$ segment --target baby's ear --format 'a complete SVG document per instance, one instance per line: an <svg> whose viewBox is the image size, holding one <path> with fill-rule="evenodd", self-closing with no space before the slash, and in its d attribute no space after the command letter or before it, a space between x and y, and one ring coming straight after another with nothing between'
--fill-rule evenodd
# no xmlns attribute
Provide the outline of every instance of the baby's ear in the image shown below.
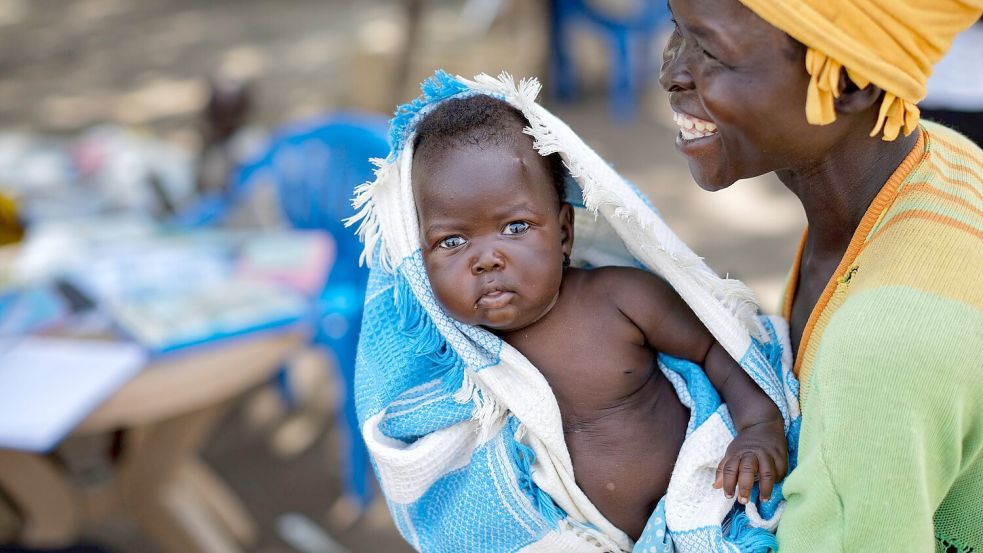
<svg viewBox="0 0 983 553"><path fill-rule="evenodd" d="M573 208L571 204L567 202L563 202L560 208L559 217L561 244L563 253L569 256L572 251L572 246L574 237L573 212Z"/></svg>

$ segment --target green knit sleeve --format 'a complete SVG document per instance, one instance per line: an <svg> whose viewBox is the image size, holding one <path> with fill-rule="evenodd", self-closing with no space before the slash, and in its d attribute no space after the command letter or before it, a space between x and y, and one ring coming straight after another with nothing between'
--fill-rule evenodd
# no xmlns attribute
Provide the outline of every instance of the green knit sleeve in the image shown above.
<svg viewBox="0 0 983 553"><path fill-rule="evenodd" d="M933 517L975 449L981 437L967 434L983 427L983 407L975 399L980 392L979 364L983 318L979 310L957 301L901 287L868 290L847 301L831 318L817 350L804 410L798 466L787 479L783 491L789 501L778 530L780 552L932 551L936 548Z"/></svg>

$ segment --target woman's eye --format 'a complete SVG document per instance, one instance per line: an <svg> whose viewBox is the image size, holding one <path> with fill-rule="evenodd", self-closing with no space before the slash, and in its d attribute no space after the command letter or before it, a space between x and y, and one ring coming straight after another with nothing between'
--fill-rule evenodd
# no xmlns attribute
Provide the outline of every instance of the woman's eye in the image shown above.
<svg viewBox="0 0 983 553"><path fill-rule="evenodd" d="M518 221L507 224L502 233L508 235L516 234L520 234L524 232L529 228L529 223Z"/></svg>
<svg viewBox="0 0 983 553"><path fill-rule="evenodd" d="M438 246L445 249L453 249L458 247L462 245L466 242L464 238L460 236L454 235L443 239L438 242Z"/></svg>
<svg viewBox="0 0 983 553"><path fill-rule="evenodd" d="M714 60L718 59L712 54L705 49L701 48L703 55L710 59Z"/></svg>

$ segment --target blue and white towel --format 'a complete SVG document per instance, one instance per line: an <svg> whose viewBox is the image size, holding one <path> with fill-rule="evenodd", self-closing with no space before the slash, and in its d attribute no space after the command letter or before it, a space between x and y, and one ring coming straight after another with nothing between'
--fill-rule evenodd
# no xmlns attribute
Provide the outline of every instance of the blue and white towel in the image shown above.
<svg viewBox="0 0 983 553"><path fill-rule="evenodd" d="M424 269L410 177L415 124L437 103L455 97L485 93L507 101L526 116L536 149L544 156L558 151L572 176L572 200L578 205L573 263L588 266L619 264L646 268L667 279L724 347L780 407L794 449L799 417L797 383L792 375L786 328L781 321L760 317L752 294L742 283L717 277L665 224L650 203L558 119L534 102L541 86L533 79L516 83L506 73L496 79L482 74L470 80L440 72L422 85L423 96L399 109L391 125L393 150L388 159L377 161L376 180L357 189L355 222L365 243L364 259L371 265L359 350L355 388L360 424L383 492L399 531L416 550L431 552L596 552L675 551L763 551L774 544L773 531L783 506L780 492L766 505L755 501L745 509L711 487L717 466L734 434L730 416L698 365L660 355L659 364L693 414L666 496L637 544L604 517L576 484L556 399L544 377L523 355L488 331L452 320L436 301Z"/></svg>

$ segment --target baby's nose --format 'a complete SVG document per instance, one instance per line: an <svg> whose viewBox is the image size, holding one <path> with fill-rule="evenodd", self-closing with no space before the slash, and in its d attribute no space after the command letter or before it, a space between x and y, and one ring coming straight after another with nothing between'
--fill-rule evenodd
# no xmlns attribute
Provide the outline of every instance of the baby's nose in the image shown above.
<svg viewBox="0 0 983 553"><path fill-rule="evenodd" d="M472 273L476 275L491 271L503 269L505 265L505 260L501 253L492 248L487 248L480 253L474 260L472 264Z"/></svg>

